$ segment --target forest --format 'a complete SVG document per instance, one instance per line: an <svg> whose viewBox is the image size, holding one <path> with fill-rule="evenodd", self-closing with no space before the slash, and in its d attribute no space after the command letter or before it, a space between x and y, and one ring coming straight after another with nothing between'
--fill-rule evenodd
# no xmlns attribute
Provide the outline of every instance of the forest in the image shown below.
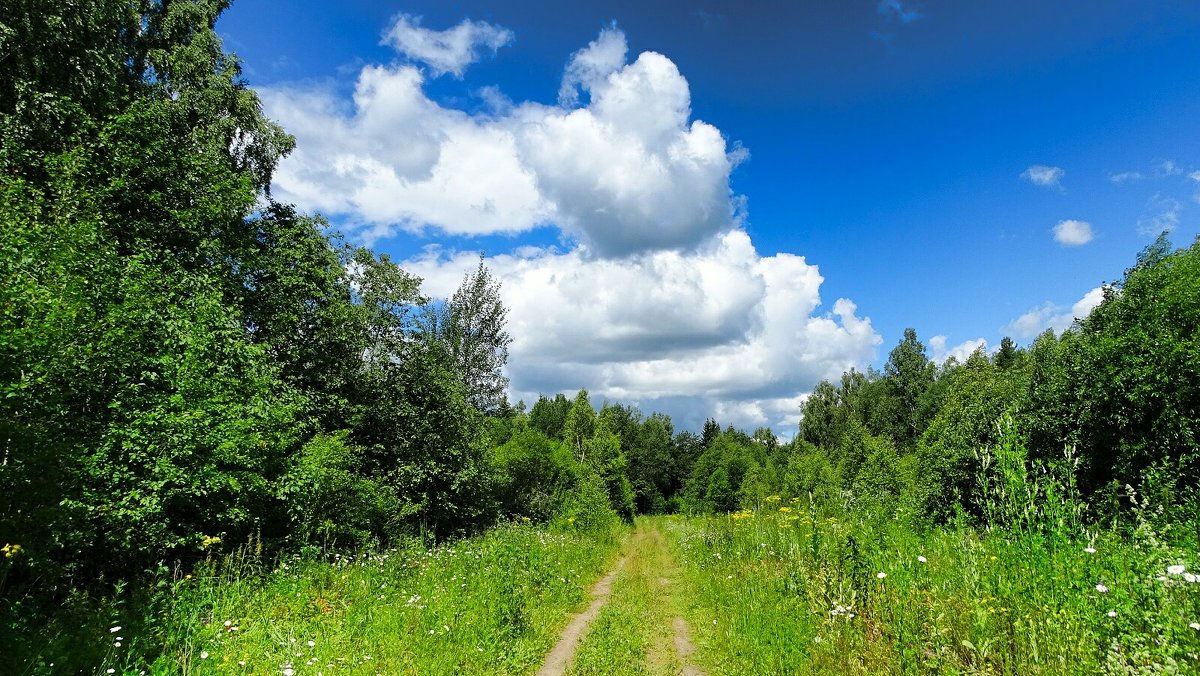
<svg viewBox="0 0 1200 676"><path fill-rule="evenodd" d="M1046 582L1042 591L1140 584L1200 553L1200 240L1177 250L1164 234L1132 259L1122 279L1106 281L1103 302L1069 329L937 364L911 328L891 349L883 367L819 383L803 405L800 427L782 441L766 427L748 433L710 419L699 433L676 429L669 416L579 392L510 403L504 371L509 343L499 283L482 261L448 300L429 299L419 280L382 254L348 243L324 221L271 198L271 173L295 142L270 119L212 27L226 3L218 0L3 2L0 23L0 505L0 661L19 673L203 673L223 604L244 603L322 622L350 558L373 594L396 575L412 607L449 583L418 562L443 557L442 575L479 576L460 559L470 555L498 571L486 601L445 612L462 624L477 613L483 645L452 637L450 619L394 620L392 634L448 635L440 646L373 656L390 673L529 672L566 616L623 547L665 536L681 576L704 591L677 603L698 630L702 658L713 671L778 673L879 670L997 673L1198 668L1200 599L1183 585L1160 593L1129 592L1119 612L1138 618L1111 635L1097 628L1105 612L1040 645L1019 643L1020 620L938 632L938 614L904 616L896 607L943 598L931 587L918 600L882 597L879 566L909 544L932 551L1010 544L1010 584L1025 564L1063 572L1063 553L1111 543L1108 578ZM860 633L831 634L824 618L796 626L796 646L744 623L732 644L716 621L748 601L721 585L737 576L767 575L746 618L787 614L771 594L842 617L875 613ZM648 649L617 631L613 644L580 653L576 673L603 673L612 651ZM1074 607L1019 586L991 595L1027 613ZM276 585L280 600L304 595L301 607L255 597ZM274 657L270 667L241 665L244 673L292 672ZM801 557L767 564L759 548ZM364 628L352 641L384 641ZM724 569L736 555L756 566ZM114 641L137 626L139 641ZM375 668L359 656L351 673ZM796 592L820 579L824 592ZM746 523L757 529L738 551ZM289 565L305 573L280 582Z"/></svg>

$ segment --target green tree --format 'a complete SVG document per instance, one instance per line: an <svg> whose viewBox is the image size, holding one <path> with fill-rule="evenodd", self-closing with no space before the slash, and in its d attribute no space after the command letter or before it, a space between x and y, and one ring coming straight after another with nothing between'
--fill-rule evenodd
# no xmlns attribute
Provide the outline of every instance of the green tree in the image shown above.
<svg viewBox="0 0 1200 676"><path fill-rule="evenodd" d="M909 328L904 331L904 337L891 352L885 365L883 378L890 396L891 418L890 433L897 445L903 448L910 448L923 432L932 414L931 407L926 404L925 395L934 383L935 367L926 357L924 345L917 339L915 330Z"/></svg>
<svg viewBox="0 0 1200 676"><path fill-rule="evenodd" d="M567 443L580 465L586 462L587 449L584 442L592 437L595 429L596 419L596 413L592 406L586 389L581 389L572 402L563 426L563 440Z"/></svg>
<svg viewBox="0 0 1200 676"><path fill-rule="evenodd" d="M491 413L507 403L506 392L508 380L502 371L508 359L508 347L512 340L505 328L507 312L500 298L500 282L493 277L481 259L478 268L465 276L463 282L448 301L440 306L428 306L425 320L428 334L445 345L459 375L467 389L470 401L480 411Z"/></svg>
<svg viewBox="0 0 1200 676"><path fill-rule="evenodd" d="M541 394L530 411L529 418L530 425L550 438L562 439L565 422L571 407L571 402L561 393L557 393L553 399L549 399Z"/></svg>
<svg viewBox="0 0 1200 676"><path fill-rule="evenodd" d="M1200 484L1200 369L1200 331L1200 237L1188 249L1172 251L1165 234L1143 252L1119 285L1106 287L1103 302L1079 323L1078 349L1068 374L1074 381L1075 408L1085 483L1094 489L1109 482L1137 483L1151 467L1160 466L1180 489Z"/></svg>

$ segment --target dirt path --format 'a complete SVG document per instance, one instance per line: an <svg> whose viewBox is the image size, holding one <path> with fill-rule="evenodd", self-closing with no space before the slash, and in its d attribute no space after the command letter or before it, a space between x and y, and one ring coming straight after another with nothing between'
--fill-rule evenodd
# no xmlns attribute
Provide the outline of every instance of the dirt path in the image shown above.
<svg viewBox="0 0 1200 676"><path fill-rule="evenodd" d="M547 658L537 676L589 676L593 674L647 674L667 676L705 676L691 661L695 650L689 626L682 616L684 590L679 583L678 568L657 521L641 518L634 533L623 547L625 552L616 569L595 585L592 604L572 620Z"/></svg>
<svg viewBox="0 0 1200 676"><path fill-rule="evenodd" d="M574 617L564 630L558 642L548 655L537 676L560 676L564 675L589 625L599 614L602 607L607 603L614 580L625 564L626 559L621 558L614 569L597 583L590 592L593 600L588 608Z"/></svg>
<svg viewBox="0 0 1200 676"><path fill-rule="evenodd" d="M672 622L674 634L674 643L678 659L683 665L680 671L681 676L705 676L703 672L689 662L689 658L695 651L695 645L692 643L690 629L687 623L682 617L676 616Z"/></svg>

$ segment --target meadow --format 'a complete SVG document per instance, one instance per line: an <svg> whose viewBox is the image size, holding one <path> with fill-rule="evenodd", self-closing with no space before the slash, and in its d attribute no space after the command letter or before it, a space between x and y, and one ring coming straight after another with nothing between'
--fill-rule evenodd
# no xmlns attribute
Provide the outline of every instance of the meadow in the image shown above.
<svg viewBox="0 0 1200 676"><path fill-rule="evenodd" d="M585 632L566 674L657 674L978 673L983 674L1194 673L1200 666L1200 565L1194 523L1164 528L1149 505L1124 527L1075 534L1066 525L1043 522L1038 528L977 529L963 522L924 530L897 517L824 516L804 499L768 496L761 507L724 515L639 517L633 530L622 525L589 534L516 522L473 538L428 547L415 540L404 547L352 555L307 550L264 567L249 544L232 555L207 559L191 573L164 579L152 603L92 613L89 632L73 632L74 640L45 642L29 673L212 674L530 674L536 672L572 614L588 605L587 589L621 560L607 603ZM672 618L684 619L696 652L684 661L672 646Z"/></svg>
<svg viewBox="0 0 1200 676"><path fill-rule="evenodd" d="M189 573L171 573L138 602L110 603L56 615L55 626L23 627L25 662L30 673L208 674L388 673L457 674L527 673L537 666L556 639L563 618L584 598L584 590L613 564L621 530L584 534L517 523L496 528L482 536L428 547L414 539L408 546L354 555L309 551L285 556L270 566L255 555L253 542L228 556L209 558Z"/></svg>

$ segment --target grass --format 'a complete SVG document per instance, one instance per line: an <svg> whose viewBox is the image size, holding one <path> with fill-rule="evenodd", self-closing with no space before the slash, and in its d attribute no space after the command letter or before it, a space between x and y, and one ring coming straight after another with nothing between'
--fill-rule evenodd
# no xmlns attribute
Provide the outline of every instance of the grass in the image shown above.
<svg viewBox="0 0 1200 676"><path fill-rule="evenodd" d="M643 517L638 520L637 528L625 547L626 564L617 575L610 598L584 639L569 673L573 675L606 675L679 674L681 666L674 651L672 621L677 614L678 604L675 597L678 585L677 569L663 536L657 526L659 520Z"/></svg>
<svg viewBox="0 0 1200 676"><path fill-rule="evenodd" d="M552 532L525 524L499 527L481 536L430 548L417 545L362 555L288 556L269 572L258 571L260 562L246 554L212 559L189 575L163 581L155 604L120 608L114 604L85 625L84 633L44 641L35 655L22 661L31 673L275 674L330 673L361 674L476 674L527 673L536 668L555 641L569 614L585 600L586 589L613 565L620 536L616 531L593 535Z"/></svg>
<svg viewBox="0 0 1200 676"><path fill-rule="evenodd" d="M1089 532L1067 520L1007 520L1015 526L980 530L961 523L921 530L901 517L827 516L797 501L769 498L761 509L720 516L641 518L630 538L622 528L591 535L513 524L477 537L429 548L416 544L382 553L292 555L267 568L247 549L208 561L188 575L162 573L148 603L80 605L39 626L36 613L13 613L10 636L0 637L6 661L18 654L16 673L291 674L529 674L540 665L570 616L588 604L590 587L624 557L607 602L575 654L570 674L677 674L684 667L674 650L673 619L686 619L699 650L689 660L709 674L934 673L955 674L1200 673L1200 561L1196 521L1173 524L1135 510L1126 529Z"/></svg>
<svg viewBox="0 0 1200 676"><path fill-rule="evenodd" d="M1167 546L1145 525L1131 535L1070 536L1061 532L979 532L961 525L923 532L897 520L821 518L798 508L797 503L726 516L669 520L664 523L680 559L691 602L686 611L696 631L700 659L710 673L984 673L1017 674L1194 672L1200 668L1200 623L1200 592L1197 578L1170 566L1200 567L1194 540L1187 549Z"/></svg>

